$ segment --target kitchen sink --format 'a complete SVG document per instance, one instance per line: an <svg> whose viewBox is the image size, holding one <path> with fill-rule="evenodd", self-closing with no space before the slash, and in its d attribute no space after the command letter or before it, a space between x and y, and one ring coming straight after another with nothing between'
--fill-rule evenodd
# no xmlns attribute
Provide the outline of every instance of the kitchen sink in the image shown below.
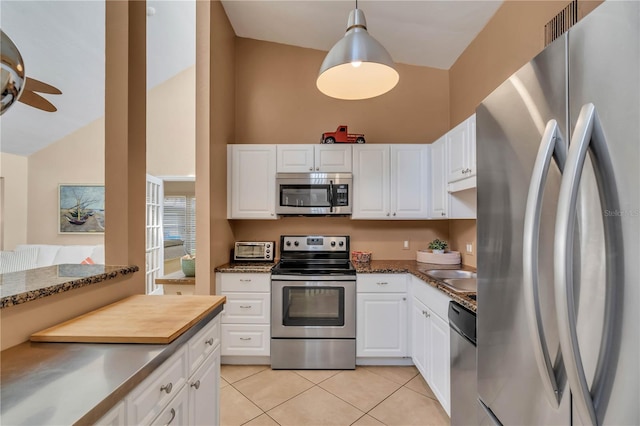
<svg viewBox="0 0 640 426"><path fill-rule="evenodd" d="M455 292L461 293L476 292L477 290L477 282L476 278L458 278L454 279L444 279L443 281L446 286Z"/></svg>
<svg viewBox="0 0 640 426"><path fill-rule="evenodd" d="M472 278L475 279L478 275L474 272L463 270L450 270L442 269L440 270L430 270L426 271L427 275L437 279L468 279Z"/></svg>

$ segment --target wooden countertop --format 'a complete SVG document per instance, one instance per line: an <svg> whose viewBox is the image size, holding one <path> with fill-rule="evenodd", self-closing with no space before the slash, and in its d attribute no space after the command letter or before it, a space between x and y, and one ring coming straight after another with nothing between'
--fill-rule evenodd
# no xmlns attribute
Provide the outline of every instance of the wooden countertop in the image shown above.
<svg viewBox="0 0 640 426"><path fill-rule="evenodd" d="M155 279L155 283L158 284L186 285L195 285L195 281L196 281L195 277L186 277L182 271L178 271L171 273Z"/></svg>
<svg viewBox="0 0 640 426"><path fill-rule="evenodd" d="M225 302L226 298L222 296L193 295L189 296L167 295L160 296L152 295L134 295L31 335L31 341L45 342L108 343L126 343L169 344L196 323Z"/></svg>

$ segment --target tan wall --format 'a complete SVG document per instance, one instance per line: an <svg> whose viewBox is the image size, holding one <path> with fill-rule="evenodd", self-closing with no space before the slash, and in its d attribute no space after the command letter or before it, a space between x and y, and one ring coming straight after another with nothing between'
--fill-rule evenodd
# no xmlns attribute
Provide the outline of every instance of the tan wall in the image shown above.
<svg viewBox="0 0 640 426"><path fill-rule="evenodd" d="M360 101L347 101L332 99L320 93L315 86L317 72L326 52L248 39L238 38L236 44L236 110L235 143L318 143L321 132L333 130L340 124L347 124L352 131L364 133L368 143L430 143L449 130L448 109L448 72L443 70L399 64L400 82L392 91L377 98ZM232 221L234 240L255 239L279 240L281 234L327 233L351 235L353 250L371 250L376 259L415 259L415 249L424 248L430 239L449 237L446 221L355 221L343 218L283 218L276 221ZM229 246L224 258L219 258L217 265L229 261ZM410 240L410 250L402 250L403 240Z"/></svg>
<svg viewBox="0 0 640 426"><path fill-rule="evenodd" d="M276 221L246 220L237 220L231 221L235 237L240 240L276 241L279 246L280 234L288 234L351 235L351 250L371 251L373 259L383 260L398 259L416 259L416 250L427 248L428 242L436 238L448 239L448 221L383 221L353 220L348 218L306 217L285 217ZM405 240L409 240L409 250L403 250L403 244Z"/></svg>
<svg viewBox="0 0 640 426"><path fill-rule="evenodd" d="M196 97L196 227L198 235L196 246L197 257L196 268L196 294L215 294L214 266L227 262L229 258L228 253L234 239L229 223L226 218L226 145L234 141L235 101L235 35L219 0L210 2L196 2L196 81L198 89Z"/></svg>
<svg viewBox="0 0 640 426"><path fill-rule="evenodd" d="M105 184L105 135L104 118L100 118L56 142L29 156L29 176L28 195L29 199L28 220L28 244L103 244L104 234L58 234L59 221L58 202L58 184ZM109 226L109 210L105 209L105 227Z"/></svg>
<svg viewBox="0 0 640 426"><path fill-rule="evenodd" d="M149 90L147 96L147 173L156 176L195 176L195 95L196 91L195 78L195 65L194 65L161 84Z"/></svg>
<svg viewBox="0 0 640 426"><path fill-rule="evenodd" d="M476 220L450 220L448 229L449 235L450 250L461 252L462 264L469 266L477 267L477 257L476 253L477 239L476 231L477 233ZM472 243L472 254L466 253L466 243Z"/></svg>
<svg viewBox="0 0 640 426"><path fill-rule="evenodd" d="M5 250L13 250L17 244L27 244L27 226L28 220L26 212L28 211L28 199L27 195L28 179L28 158L26 157L4 153L0 153L0 174L3 178L3 198L0 213L0 221L2 228L2 245L0 249Z"/></svg>
<svg viewBox="0 0 640 426"><path fill-rule="evenodd" d="M449 79L447 71L430 68L398 64L400 82L393 90L377 98L358 101L337 100L321 94L315 85L318 70L327 52L243 38L238 38L236 45L236 143L318 143L322 132L333 131L340 124L347 124L351 131L365 134L368 143L430 143L449 130Z"/></svg>

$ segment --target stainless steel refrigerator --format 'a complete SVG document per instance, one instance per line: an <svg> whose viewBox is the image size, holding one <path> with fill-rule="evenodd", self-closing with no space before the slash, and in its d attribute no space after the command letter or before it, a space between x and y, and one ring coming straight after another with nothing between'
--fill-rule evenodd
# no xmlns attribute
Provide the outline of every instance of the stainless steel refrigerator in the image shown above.
<svg viewBox="0 0 640 426"><path fill-rule="evenodd" d="M478 363L479 423L514 425L575 425L579 424L640 425L640 93L640 1L605 1L489 95L477 108L478 272Z"/></svg>

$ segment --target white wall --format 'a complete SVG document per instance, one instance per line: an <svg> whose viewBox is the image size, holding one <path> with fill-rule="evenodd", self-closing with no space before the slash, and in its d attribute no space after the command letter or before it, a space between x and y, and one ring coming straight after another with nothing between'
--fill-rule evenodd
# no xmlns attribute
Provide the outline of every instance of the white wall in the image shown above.
<svg viewBox="0 0 640 426"><path fill-rule="evenodd" d="M28 199L27 195L28 177L28 158L11 154L4 153L0 153L0 174L4 179L3 198L0 210L0 222L3 228L2 243L1 250L13 250L17 244L23 244L27 242L27 225Z"/></svg>

